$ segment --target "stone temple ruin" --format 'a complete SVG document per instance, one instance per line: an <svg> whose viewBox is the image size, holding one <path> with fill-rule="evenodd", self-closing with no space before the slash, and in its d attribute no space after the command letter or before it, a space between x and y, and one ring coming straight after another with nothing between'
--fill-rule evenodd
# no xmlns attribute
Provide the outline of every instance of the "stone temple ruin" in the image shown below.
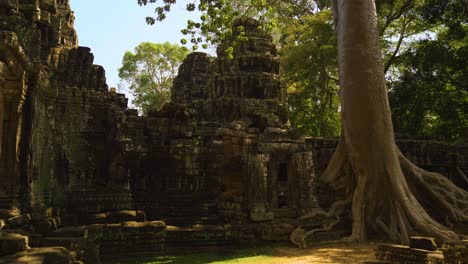
<svg viewBox="0 0 468 264"><path fill-rule="evenodd" d="M28 254L53 254L65 264L76 258L95 264L100 258L159 253L166 247L185 245L197 246L224 245L238 241L287 241L290 233L298 224L296 217L316 207L326 207L331 193L317 180L333 153L337 140L305 137L289 125L285 90L280 81L280 61L271 37L260 29L258 22L249 19L239 20L236 25L243 25L249 40L236 48L233 60L226 59L223 44L217 51L218 57L212 61L205 53L194 52L185 59L173 84L171 102L147 116L139 116L136 110L127 108L127 98L107 87L104 68L93 64L93 55L88 47L80 47L74 27L74 17L67 0L0 0L0 220L0 257L33 247ZM468 189L468 148L441 142L399 141L401 150L419 166L448 175L459 186ZM57 246L78 252L74 254Z"/></svg>

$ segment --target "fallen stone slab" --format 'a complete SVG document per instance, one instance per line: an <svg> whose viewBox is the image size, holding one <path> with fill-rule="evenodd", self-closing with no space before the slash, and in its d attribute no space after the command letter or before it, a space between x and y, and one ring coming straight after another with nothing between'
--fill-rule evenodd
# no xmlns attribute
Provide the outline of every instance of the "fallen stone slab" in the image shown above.
<svg viewBox="0 0 468 264"><path fill-rule="evenodd" d="M29 214L23 214L18 216L10 218L7 220L8 228L15 228L22 227L30 223L31 221L31 215Z"/></svg>
<svg viewBox="0 0 468 264"><path fill-rule="evenodd" d="M29 240L27 236L25 236L18 234L4 233L0 239L0 256L3 256L12 254L29 249L29 243L28 245Z"/></svg>
<svg viewBox="0 0 468 264"><path fill-rule="evenodd" d="M414 236L410 238L410 247L416 249L422 249L432 251L436 251L437 249L437 245L435 239L435 238L430 237Z"/></svg>
<svg viewBox="0 0 468 264"><path fill-rule="evenodd" d="M20 215L20 211L16 208L12 208L8 209L0 209L0 218L7 219L18 216Z"/></svg>
<svg viewBox="0 0 468 264"><path fill-rule="evenodd" d="M26 251L19 252L15 254L0 258L0 264L9 264L13 263L18 264L80 264L81 262L77 261L74 253L64 248L60 247L45 247L43 248L34 248L30 250Z"/></svg>
<svg viewBox="0 0 468 264"><path fill-rule="evenodd" d="M146 221L146 214L142 211L127 210L123 210L121 211L105 212L103 213L92 215L88 217L87 222L90 224L118 223L130 221L142 222Z"/></svg>

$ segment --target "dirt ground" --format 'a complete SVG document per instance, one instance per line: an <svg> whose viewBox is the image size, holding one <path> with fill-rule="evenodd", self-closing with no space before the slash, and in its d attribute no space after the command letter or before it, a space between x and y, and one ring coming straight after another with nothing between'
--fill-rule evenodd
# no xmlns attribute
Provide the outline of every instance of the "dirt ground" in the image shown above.
<svg viewBox="0 0 468 264"><path fill-rule="evenodd" d="M259 246L246 247L239 249L230 249L224 248L207 253L199 253L186 251L168 255L144 259L137 259L122 261L112 261L112 264L175 264L279 264L325 264L329 263L338 264L350 264L375 263L376 261L373 248L373 244L369 243L359 244L352 244L337 242L313 245L307 249L300 249L290 244L282 244Z"/></svg>
<svg viewBox="0 0 468 264"><path fill-rule="evenodd" d="M262 261L255 262L255 264L271 264L276 263L280 264L287 263L294 264L308 264L312 263L323 264L329 263L340 264L373 262L377 262L372 244L354 244L332 243L334 244L317 245L307 249L301 249L290 246L283 246L273 249L273 258L269 258Z"/></svg>

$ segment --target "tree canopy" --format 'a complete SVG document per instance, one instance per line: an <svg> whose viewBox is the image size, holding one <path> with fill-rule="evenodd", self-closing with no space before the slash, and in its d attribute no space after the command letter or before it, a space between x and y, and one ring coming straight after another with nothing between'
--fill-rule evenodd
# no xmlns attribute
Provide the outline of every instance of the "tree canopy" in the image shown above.
<svg viewBox="0 0 468 264"><path fill-rule="evenodd" d="M124 55L121 68L119 68L119 76L121 79L121 84L127 87L132 93L134 97L132 103L141 110L143 114L147 114L149 110L153 109L157 110L170 100L170 90L172 82L176 75L179 66L188 53L188 49L178 45L167 42L162 44L147 42L143 42L136 47L134 52L128 51Z"/></svg>
<svg viewBox="0 0 468 264"><path fill-rule="evenodd" d="M379 23L379 32L384 61L384 69L390 94L393 118L397 135L416 138L437 138L445 140L453 140L466 138L467 124L467 88L462 78L466 78L466 67L463 60L466 56L466 40L467 10L463 0L376 0ZM200 14L200 21L187 20L187 28L181 30L188 38L181 40L183 44L191 42L196 49L201 45L206 48L210 44L217 44L224 39L232 37L232 23L236 17L249 16L263 21L266 29L272 33L282 56L285 84L288 90L292 124L307 134L318 136L337 136L340 131L340 122L337 78L336 41L334 33L330 0L316 0L312 1L296 0L279 1L275 0L201 0L186 4L187 11L199 10ZM164 19L175 1L137 0L140 5L155 4L156 16L147 18L147 22L151 24ZM440 75L435 76L436 71L455 72L459 74ZM449 57L454 58L452 66L446 63ZM441 59L437 60L428 49L437 49L433 55ZM453 80L443 78L448 76L452 76ZM459 68L452 69L453 64Z"/></svg>

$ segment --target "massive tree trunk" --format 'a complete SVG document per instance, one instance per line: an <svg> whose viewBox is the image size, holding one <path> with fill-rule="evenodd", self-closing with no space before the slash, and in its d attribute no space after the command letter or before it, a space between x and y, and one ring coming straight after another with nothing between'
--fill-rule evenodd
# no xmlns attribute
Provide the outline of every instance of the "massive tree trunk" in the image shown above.
<svg viewBox="0 0 468 264"><path fill-rule="evenodd" d="M298 228L291 236L292 241L302 247L306 246L306 238L319 231L331 230L346 210L347 204L351 204L352 232L349 239L361 241L367 239L370 234L407 244L412 234L421 233L436 237L440 240L449 240L458 239L457 235L433 219L421 204L429 204L441 215L445 215L447 221L467 221L468 193L460 189L441 175L427 172L415 166L402 155L395 142L390 110L384 76L384 69L379 41L375 4L374 0L334 0L335 23L338 40L338 46L343 130L341 140L329 165L321 179L333 187L346 193L349 198L335 203L328 212L318 211L305 215L303 220L319 216L331 219L320 228L309 230Z"/></svg>

